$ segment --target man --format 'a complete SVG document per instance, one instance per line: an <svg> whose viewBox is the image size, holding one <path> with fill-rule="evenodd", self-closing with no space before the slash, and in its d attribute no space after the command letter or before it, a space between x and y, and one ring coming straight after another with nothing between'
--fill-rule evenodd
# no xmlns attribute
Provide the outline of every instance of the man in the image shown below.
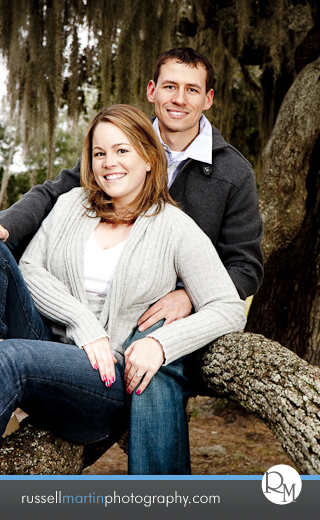
<svg viewBox="0 0 320 520"><path fill-rule="evenodd" d="M242 299L257 292L263 276L263 261L260 246L263 230L258 204L254 173L251 166L237 150L225 141L217 129L211 126L202 113L212 107L214 75L213 68L207 58L190 48L177 48L164 53L157 60L153 79L149 83L147 89L148 100L155 105L155 117L153 124L165 148L168 161L168 185L172 196L184 211L192 217L213 242ZM19 238L32 236L61 194L79 185L80 173L80 159L72 170L62 170L55 181L46 181L43 186L35 186L15 204L0 216L0 239L5 240L9 243ZM179 289L159 300L139 320L139 331L143 330L164 318L167 324L191 314L192 307L185 289Z"/></svg>

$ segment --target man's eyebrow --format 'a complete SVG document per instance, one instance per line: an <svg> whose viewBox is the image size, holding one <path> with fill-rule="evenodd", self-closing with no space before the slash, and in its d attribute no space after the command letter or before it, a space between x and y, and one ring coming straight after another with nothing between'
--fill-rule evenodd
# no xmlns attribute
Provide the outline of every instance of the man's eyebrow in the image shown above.
<svg viewBox="0 0 320 520"><path fill-rule="evenodd" d="M198 84L191 83L187 83L186 86L189 87L201 89L201 86ZM177 85L178 83L177 81L165 80L160 84L163 85L167 83Z"/></svg>

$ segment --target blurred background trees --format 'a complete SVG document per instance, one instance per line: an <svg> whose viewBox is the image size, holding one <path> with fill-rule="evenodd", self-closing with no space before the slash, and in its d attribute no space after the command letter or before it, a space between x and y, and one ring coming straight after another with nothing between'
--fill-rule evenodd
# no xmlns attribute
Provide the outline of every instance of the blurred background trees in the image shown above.
<svg viewBox="0 0 320 520"><path fill-rule="evenodd" d="M0 203L2 208L11 204L35 183L54 178L62 167L72 167L80 153L86 127L93 113L102 107L115 103L128 103L139 107L149 115L153 115L153 107L146 100L146 87L153 74L154 63L159 53L176 46L191 46L206 55L214 65L216 76L214 107L207 115L211 121L253 164L261 191L266 230L268 230L274 201L281 195L281 203L273 226L291 227L290 239L274 241L277 245L268 256L265 281L250 311L249 328L281 342L309 360L320 363L319 234L320 187L319 182L319 113L304 101L317 92L314 79L318 64L309 73L308 64L315 63L320 54L320 6L315 0L131 0L0 0L0 51L8 69L7 117L1 122L0 133L2 187L7 183L6 196ZM24 171L19 175L9 175L10 151L13 158L17 150L25 152ZM285 216L294 213L295 201L299 199L299 217L294 226ZM275 125L279 111L285 100L286 115ZM296 81L301 81L293 96L286 97L291 86L297 85ZM278 145L265 148L271 137ZM301 184L303 188L299 198L297 187ZM284 202L290 193L290 207ZM304 81L297 80L299 73L303 74ZM305 154L305 142L309 148Z"/></svg>

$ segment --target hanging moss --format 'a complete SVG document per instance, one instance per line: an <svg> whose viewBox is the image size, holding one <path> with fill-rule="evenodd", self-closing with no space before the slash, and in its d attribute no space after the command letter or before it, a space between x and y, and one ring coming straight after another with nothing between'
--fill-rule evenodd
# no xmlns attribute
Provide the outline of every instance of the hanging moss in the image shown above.
<svg viewBox="0 0 320 520"><path fill-rule="evenodd" d="M257 91L260 87L260 122L261 148L269 136L280 104L295 75L295 52L320 16L317 0L192 0L48 0L0 0L0 52L5 57L9 71L8 89L12 114L18 104L21 114L23 141L27 152L31 142L36 146L46 134L48 162L47 176L51 178L58 112L62 103L67 103L69 116L76 125L84 103L83 85L88 84L98 88L96 108L115 103L129 103L140 107L150 116L154 108L146 101L146 85L152 77L155 60L160 53L174 46L191 46L203 53L211 60L216 70L217 81L214 105L209 117L228 139L232 135L239 96L235 95L235 79L240 75L249 95L254 93L256 107ZM85 50L80 47L80 35L84 30L88 31L91 40ZM262 74L255 81L250 74L251 66L259 66Z"/></svg>

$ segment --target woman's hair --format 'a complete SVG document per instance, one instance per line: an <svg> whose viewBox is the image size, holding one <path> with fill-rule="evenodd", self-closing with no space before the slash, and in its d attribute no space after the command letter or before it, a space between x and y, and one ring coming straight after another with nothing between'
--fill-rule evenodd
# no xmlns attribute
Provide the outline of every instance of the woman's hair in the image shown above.
<svg viewBox="0 0 320 520"><path fill-rule="evenodd" d="M131 222L156 203L156 209L155 214L160 213L163 201L175 205L177 204L170 197L167 186L167 162L164 150L150 120L137 108L127 105L114 105L106 109L103 109L96 115L91 124L84 143L81 166L81 185L89 191L89 209L93 209L97 215L112 224ZM140 193L127 209L126 215L120 215L116 212L111 199L96 183L92 167L92 142L95 129L100 122L108 122L115 125L124 132L139 155L151 165L151 170L147 173L144 185Z"/></svg>

